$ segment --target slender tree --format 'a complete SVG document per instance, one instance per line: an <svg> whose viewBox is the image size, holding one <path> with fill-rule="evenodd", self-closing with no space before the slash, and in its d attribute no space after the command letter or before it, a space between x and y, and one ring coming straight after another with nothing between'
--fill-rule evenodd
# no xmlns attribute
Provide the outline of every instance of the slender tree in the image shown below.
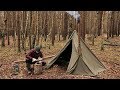
<svg viewBox="0 0 120 90"><path fill-rule="evenodd" d="M10 13L10 11L5 11L6 15L5 13L6 17L6 25L7 35L7 39L8 43L7 41L8 45L10 45L9 32L9 23L10 17L9 19Z"/></svg>
<svg viewBox="0 0 120 90"><path fill-rule="evenodd" d="M32 11L29 11L30 17L29 21L30 19L29 31L29 45L30 49L32 49L31 40L31 35L32 25L31 27L32 23Z"/></svg>
<svg viewBox="0 0 120 90"><path fill-rule="evenodd" d="M79 12L80 14L80 34L81 38L85 41L85 16L86 12L85 11L81 11Z"/></svg>
<svg viewBox="0 0 120 90"><path fill-rule="evenodd" d="M51 34L52 44L54 47L55 35L55 12L53 12L52 23L52 27Z"/></svg>
<svg viewBox="0 0 120 90"><path fill-rule="evenodd" d="M102 33L102 17L103 11L98 11L97 15L98 14L97 18L98 16L98 35L99 37Z"/></svg>
<svg viewBox="0 0 120 90"><path fill-rule="evenodd" d="M63 23L64 27L64 30L63 28L62 34L63 40L66 40L67 35L68 31L68 16L66 12L63 14L64 21Z"/></svg>
<svg viewBox="0 0 120 90"><path fill-rule="evenodd" d="M21 12L19 10L17 13L17 30L18 42L18 52L20 52L21 51L20 46L20 34L21 36L20 31L21 27L20 20L20 16Z"/></svg>
<svg viewBox="0 0 120 90"><path fill-rule="evenodd" d="M5 45L5 35L6 27L6 23L5 12L4 13L4 19L5 31L4 28L2 34L1 32L2 36L2 41L1 46L4 47Z"/></svg>

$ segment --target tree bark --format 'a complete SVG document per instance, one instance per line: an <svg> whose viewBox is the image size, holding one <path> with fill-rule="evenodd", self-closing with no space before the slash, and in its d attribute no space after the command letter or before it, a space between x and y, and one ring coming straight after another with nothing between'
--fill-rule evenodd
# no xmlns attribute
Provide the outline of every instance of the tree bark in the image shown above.
<svg viewBox="0 0 120 90"><path fill-rule="evenodd" d="M17 30L18 42L18 52L20 52L21 51L20 46L20 26L21 28L20 23L20 16L21 12L19 10L17 13Z"/></svg>
<svg viewBox="0 0 120 90"><path fill-rule="evenodd" d="M5 45L5 36L6 26L6 22L5 11L4 13L4 20L5 18L4 22L5 26L5 31L4 29L1 33L2 39L1 46L4 47Z"/></svg>
<svg viewBox="0 0 120 90"><path fill-rule="evenodd" d="M64 25L64 28L62 32L63 41L64 39L65 41L67 36L68 30L68 17L67 13L64 13L63 19L64 17L64 23L63 21Z"/></svg>
<svg viewBox="0 0 120 90"><path fill-rule="evenodd" d="M86 12L85 11L81 11L79 12L80 14L80 34L81 38L85 41L85 16Z"/></svg>
<svg viewBox="0 0 120 90"><path fill-rule="evenodd" d="M114 36L114 11L112 11L111 16L111 35L113 39Z"/></svg>
<svg viewBox="0 0 120 90"><path fill-rule="evenodd" d="M55 34L55 12L53 12L52 23L52 27L51 36L52 38L51 37L52 41L52 46L54 46Z"/></svg>
<svg viewBox="0 0 120 90"><path fill-rule="evenodd" d="M6 25L7 35L7 39L8 43L7 41L8 45L10 45L9 32L9 22L10 18L9 20L10 12L9 11L5 11L6 13Z"/></svg>
<svg viewBox="0 0 120 90"><path fill-rule="evenodd" d="M99 37L102 33L102 17L103 11L98 11L98 35Z"/></svg>
<svg viewBox="0 0 120 90"><path fill-rule="evenodd" d="M31 27L32 23L32 11L29 11L30 15L30 20L29 33L29 45L30 49L32 49L31 40L31 35L32 25Z"/></svg>

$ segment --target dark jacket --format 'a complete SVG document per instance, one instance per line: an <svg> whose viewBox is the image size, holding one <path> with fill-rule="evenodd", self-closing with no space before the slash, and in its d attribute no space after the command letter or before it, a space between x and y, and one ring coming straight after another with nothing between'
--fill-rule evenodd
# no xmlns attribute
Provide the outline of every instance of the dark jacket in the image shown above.
<svg viewBox="0 0 120 90"><path fill-rule="evenodd" d="M28 60L32 60L32 58L38 59L38 57L41 57L42 59L43 55L41 51L38 53L36 53L35 49L34 49L30 50L30 51L26 56L27 61Z"/></svg>

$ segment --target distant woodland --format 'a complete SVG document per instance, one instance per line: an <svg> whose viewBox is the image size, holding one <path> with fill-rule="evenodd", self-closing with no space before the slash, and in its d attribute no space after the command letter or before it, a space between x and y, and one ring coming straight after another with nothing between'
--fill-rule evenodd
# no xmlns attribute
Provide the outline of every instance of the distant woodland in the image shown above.
<svg viewBox="0 0 120 90"><path fill-rule="evenodd" d="M31 49L35 47L37 45L43 46L43 41L45 42L49 41L49 45L47 46L54 46L55 41L59 41L68 39L70 35L73 30L78 30L78 27L80 30L80 37L82 37L84 41L87 34L88 35L87 38L90 39L92 44L94 45L94 38L101 35L106 35L106 39L112 38L115 36L119 36L120 34L120 12L118 11L79 11L80 15L80 22L79 27L75 18L64 11L0 11L0 43L1 47L6 47L4 46L13 44L13 47L17 47L17 51L19 52L23 50L26 51L26 49ZM7 43L5 43L5 40L7 40ZM12 44L11 42L12 39Z"/></svg>

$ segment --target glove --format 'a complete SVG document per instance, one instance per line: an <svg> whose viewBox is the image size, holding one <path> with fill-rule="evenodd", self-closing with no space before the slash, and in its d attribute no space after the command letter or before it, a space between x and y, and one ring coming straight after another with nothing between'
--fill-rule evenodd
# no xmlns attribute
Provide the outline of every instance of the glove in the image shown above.
<svg viewBox="0 0 120 90"><path fill-rule="evenodd" d="M38 60L34 58L33 59L32 57L32 62L34 62Z"/></svg>
<svg viewBox="0 0 120 90"><path fill-rule="evenodd" d="M39 56L38 60L39 62L37 63L42 63L43 62L43 58L40 58Z"/></svg>
<svg viewBox="0 0 120 90"><path fill-rule="evenodd" d="M38 58L38 60L42 61L44 59L42 58Z"/></svg>

